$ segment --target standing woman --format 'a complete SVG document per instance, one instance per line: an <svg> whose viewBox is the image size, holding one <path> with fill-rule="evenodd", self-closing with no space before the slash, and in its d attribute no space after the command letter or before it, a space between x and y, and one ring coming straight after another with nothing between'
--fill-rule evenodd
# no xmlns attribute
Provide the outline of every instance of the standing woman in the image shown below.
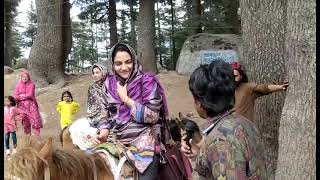
<svg viewBox="0 0 320 180"><path fill-rule="evenodd" d="M129 45L119 43L112 49L111 54L112 67L114 74L108 75L104 83L105 88L104 92L108 106L115 106L117 111L113 113L104 123L100 123L98 135L93 139L98 143L105 141L111 128L113 129L118 141L125 145L128 150L128 156L138 171L138 180L150 180L159 179L160 149L160 131L162 119L166 118L168 114L166 101L163 89L155 75L151 73L146 73L142 72L141 67L134 51Z"/></svg>
<svg viewBox="0 0 320 180"><path fill-rule="evenodd" d="M31 134L31 127L32 129L32 134L38 137L40 137L40 129L43 127L38 106L38 104L35 97L35 85L31 80L28 71L24 70L20 73L20 80L16 86L15 91L14 97L17 103L17 108L24 112L25 116L23 117L22 124L23 122L24 130L25 134Z"/></svg>
<svg viewBox="0 0 320 180"><path fill-rule="evenodd" d="M260 97L263 96L276 92L282 91L286 91L287 87L289 86L288 82L279 85L273 84L258 84L254 82L249 82L246 74L242 66L239 62L234 62L230 64L233 70L234 79L236 84L235 97L235 111L239 113L253 122L255 122L254 111L255 100Z"/></svg>

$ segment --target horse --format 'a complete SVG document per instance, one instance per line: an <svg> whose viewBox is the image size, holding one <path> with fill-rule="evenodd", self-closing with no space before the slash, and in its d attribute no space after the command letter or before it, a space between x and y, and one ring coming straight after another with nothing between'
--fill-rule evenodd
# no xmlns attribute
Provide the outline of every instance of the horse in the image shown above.
<svg viewBox="0 0 320 180"><path fill-rule="evenodd" d="M9 169L8 173L11 179L36 180L62 180L60 179L69 180L113 180L114 178L113 174L107 164L101 156L97 154L87 154L81 150L73 149L58 149L53 147L52 138L48 138L43 144L37 139L31 137L25 142L27 143L12 156L8 163Z"/></svg>
<svg viewBox="0 0 320 180"><path fill-rule="evenodd" d="M89 128L87 123L87 119L81 118L76 121L75 123L70 126L65 127L60 134L60 141L63 149L70 150L76 149L84 151L90 153L98 154L103 157L103 158L111 170L116 180L120 179L122 180L137 179L137 173L128 159L129 159L126 154L126 148L121 144L115 141L109 141L99 145L95 145L91 143L90 148L86 145L84 145L87 140L88 136L93 136L93 134L82 134L80 129L84 129ZM76 133L80 132L81 133L73 136L76 139L72 139L71 132ZM109 134L110 139L112 139L112 135Z"/></svg>

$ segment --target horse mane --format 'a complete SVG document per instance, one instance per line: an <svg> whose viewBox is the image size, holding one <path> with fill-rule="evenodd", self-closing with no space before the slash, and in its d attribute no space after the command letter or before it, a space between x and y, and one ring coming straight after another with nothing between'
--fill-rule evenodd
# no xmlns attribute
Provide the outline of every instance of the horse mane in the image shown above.
<svg viewBox="0 0 320 180"><path fill-rule="evenodd" d="M43 169L45 166L45 162L38 156L38 152L41 148L43 144L39 141L35 140L35 138L29 137L25 138L22 139L24 139L18 147L18 149L17 153L13 155L13 156L9 162L9 175L11 175L25 179L38 179L39 175L43 176L39 170Z"/></svg>
<svg viewBox="0 0 320 180"><path fill-rule="evenodd" d="M45 167L49 164L51 177L54 173L58 179L75 179L80 180L93 179L95 171L100 170L100 172L104 172L109 169L105 161L97 154L93 154L87 155L83 151L79 150L74 150L70 149L66 150L58 149L53 149L51 157L44 159L39 156L39 151L41 146L38 144L42 144L31 139L30 139L23 148L19 149L16 154L14 154L9 162L9 173L14 176L24 179L29 180L43 179ZM31 146L36 144L36 146ZM96 169L93 167L96 166Z"/></svg>

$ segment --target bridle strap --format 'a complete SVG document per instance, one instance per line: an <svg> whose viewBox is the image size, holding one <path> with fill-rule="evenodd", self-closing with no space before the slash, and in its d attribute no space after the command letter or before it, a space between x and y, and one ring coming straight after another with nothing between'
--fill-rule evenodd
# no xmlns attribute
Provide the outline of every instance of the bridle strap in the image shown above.
<svg viewBox="0 0 320 180"><path fill-rule="evenodd" d="M50 170L48 166L46 166L45 169L44 176L44 180L50 180Z"/></svg>

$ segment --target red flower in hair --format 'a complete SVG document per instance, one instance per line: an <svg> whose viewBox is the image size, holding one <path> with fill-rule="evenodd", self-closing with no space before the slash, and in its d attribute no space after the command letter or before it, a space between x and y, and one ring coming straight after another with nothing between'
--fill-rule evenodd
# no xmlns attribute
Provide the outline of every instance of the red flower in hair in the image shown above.
<svg viewBox="0 0 320 180"><path fill-rule="evenodd" d="M241 66L242 67L240 63L238 62L234 62L230 64L233 70L241 70Z"/></svg>

